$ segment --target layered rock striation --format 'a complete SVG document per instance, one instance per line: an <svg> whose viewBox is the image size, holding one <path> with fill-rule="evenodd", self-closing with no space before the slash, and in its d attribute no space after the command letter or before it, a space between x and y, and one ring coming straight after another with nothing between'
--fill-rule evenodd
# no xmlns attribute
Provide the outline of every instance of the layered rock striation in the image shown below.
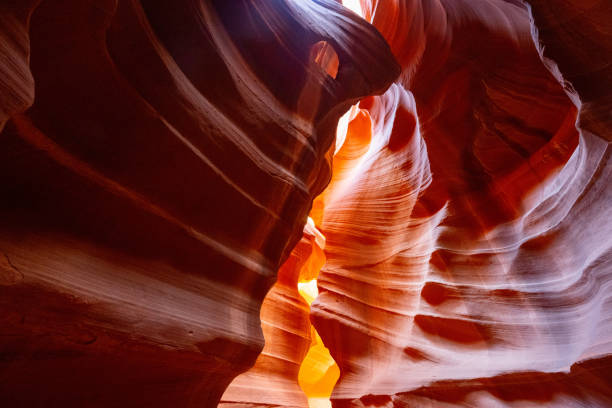
<svg viewBox="0 0 612 408"><path fill-rule="evenodd" d="M400 79L382 96L362 100L360 107L372 120L372 127L360 136L370 144L325 192L326 202L321 228L327 239L326 264L318 281L321 294L313 306L313 322L342 372L333 394L334 406L379 407L444 406L608 406L611 402L610 272L611 232L605 214L610 210L609 179L611 166L606 133L594 133L595 128L610 129L606 117L608 92L596 87L598 77L606 78L607 38L603 32L584 53L603 52L592 61L577 58L580 27L604 19L597 10L608 12L602 2L595 2L579 17L571 13L580 5L567 2L558 11L553 5L534 4L533 10L520 1L361 1L365 16L383 33L403 69ZM573 38L557 67L553 58L563 50L565 36ZM532 10L536 21L546 21L542 38L533 24ZM570 21L557 21L558 16L573 16ZM595 24L589 33L604 26Z"/></svg>
<svg viewBox="0 0 612 408"><path fill-rule="evenodd" d="M334 2L258 1L116 1L44 0L3 2L0 8L1 89L0 215L0 402L10 407L215 406L233 378L253 365L264 343L259 316L262 300L277 278L277 270L300 239L313 198L321 192L331 175L328 151L334 140L337 120L354 101L366 95L383 92L400 71L379 32ZM312 49L322 41L328 50L322 56ZM335 52L336 72L330 75Z"/></svg>
<svg viewBox="0 0 612 408"><path fill-rule="evenodd" d="M5 0L0 6L0 315L0 402L10 407L269 407L305 407L332 392L333 407L575 407L612 405L612 270L611 177L611 8L606 0L358 0L363 19L334 0L178 0L170 3L135 0Z"/></svg>

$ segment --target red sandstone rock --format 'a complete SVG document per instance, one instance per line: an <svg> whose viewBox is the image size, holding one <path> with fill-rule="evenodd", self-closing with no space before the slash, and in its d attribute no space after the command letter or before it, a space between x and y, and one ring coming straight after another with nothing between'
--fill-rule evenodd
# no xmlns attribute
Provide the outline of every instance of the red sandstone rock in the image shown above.
<svg viewBox="0 0 612 408"><path fill-rule="evenodd" d="M24 110L32 104L34 96L34 82L29 67L30 48L28 30L32 10L39 0L6 0L0 6L0 55L2 55L2 62L0 66L0 131L2 131L7 119L13 114Z"/></svg>
<svg viewBox="0 0 612 408"><path fill-rule="evenodd" d="M257 1L243 2L181 0L172 2L47 0L3 3L0 7L0 120L2 147L0 155L0 285L0 400L3 406L87 407L214 407L232 379L253 364L263 345L259 315L261 302L276 278L276 272L300 238L313 198L322 191L329 177L330 164L325 154L333 143L337 119L357 98L384 91L399 71L393 58L378 32L334 2ZM326 72L328 60L313 60L312 47L325 40L340 62L335 80Z"/></svg>
<svg viewBox="0 0 612 408"><path fill-rule="evenodd" d="M311 340L306 304L297 293L297 279L314 279L321 264L320 247L301 231L316 195L311 215L327 237L325 264L311 318L342 371L332 399L336 407L399 407L504 406L604 407L612 405L611 269L610 184L612 9L605 0L418 0L360 0L365 16L379 32L333 0L184 0L165 2L129 0L6 0L0 7L0 186L0 402L10 407L174 407L214 407L224 393L224 407L307 406L297 378ZM333 147L338 118L361 99L348 115Z"/></svg>
<svg viewBox="0 0 612 408"><path fill-rule="evenodd" d="M587 1L567 0L552 2L541 0L529 0L530 11L534 19L537 42L541 45L544 57L551 59L553 70L558 69L567 83L570 96L574 90L580 97L573 100L580 105L580 128L609 141L612 140L612 114L612 94L608 91L612 85L612 32L610 28L612 17L612 8L609 2L604 0L591 0Z"/></svg>
<svg viewBox="0 0 612 408"><path fill-rule="evenodd" d="M310 306L298 292L298 280L308 277L311 265L318 262L317 258L322 256L322 251L314 235L305 230L303 239L296 245L289 258L279 270L277 282L267 294L262 304L261 319L265 342L264 349L250 370L235 378L223 395L220 406L230 408L236 406L266 406L273 405L287 407L308 407L307 399L298 382L298 376L302 362L311 344L311 326L309 316Z"/></svg>
<svg viewBox="0 0 612 408"><path fill-rule="evenodd" d="M564 87L562 74L550 60L543 60L532 34L529 11L518 1L449 1L425 2L417 1L362 2L366 14L385 36L404 70L400 79L385 95L363 105L374 121L370 150L328 190L321 231L327 236L326 263L318 282L321 294L313 306L314 323L342 372L334 393L334 406L378 407L447 406L524 406L545 403L551 406L608 406L612 400L610 354L609 290L611 231L601 212L609 208L610 163L607 144L590 132L576 130L579 96ZM544 4L552 20L562 12ZM574 37L569 52L577 52L579 39ZM604 108L609 92L599 91L604 97L597 100ZM599 62L610 56L604 46ZM603 35L594 40L609 44Z"/></svg>

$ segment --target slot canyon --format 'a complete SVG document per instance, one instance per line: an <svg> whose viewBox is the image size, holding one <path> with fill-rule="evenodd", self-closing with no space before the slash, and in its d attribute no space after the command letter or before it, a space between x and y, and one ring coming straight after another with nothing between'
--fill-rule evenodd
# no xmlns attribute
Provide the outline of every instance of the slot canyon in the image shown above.
<svg viewBox="0 0 612 408"><path fill-rule="evenodd" d="M612 187L612 40L612 1L597 0L0 0L0 403L0 407L173 408L213 408L612 407Z"/></svg>

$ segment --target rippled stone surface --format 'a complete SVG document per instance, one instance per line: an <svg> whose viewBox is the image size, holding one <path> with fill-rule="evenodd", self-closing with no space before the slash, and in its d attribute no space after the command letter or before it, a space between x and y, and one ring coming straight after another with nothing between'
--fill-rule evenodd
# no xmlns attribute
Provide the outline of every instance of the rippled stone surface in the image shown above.
<svg viewBox="0 0 612 408"><path fill-rule="evenodd" d="M0 303L0 402L9 407L217 407L300 407L323 403L338 372L323 351L328 348L341 373L332 396L333 407L607 407L612 405L612 253L611 132L612 8L606 0L362 0L349 3L364 19L332 0L180 0L169 2L134 0L5 0L0 6ZM310 312L297 284L309 281L310 297L317 274L319 295Z"/></svg>
<svg viewBox="0 0 612 408"><path fill-rule="evenodd" d="M448 406L606 406L611 403L610 328L611 229L603 214L610 212L610 159L606 134L592 133L597 128L609 129L609 123L592 114L593 105L605 110L609 93L595 86L599 74L604 81L609 64L596 71L597 62L609 60L608 40L604 31L583 52L596 54L593 61L575 62L582 36L601 28L602 24L581 29L589 20L604 21L598 12L610 12L602 2L592 2L580 16L573 13L581 6L566 1L561 8L535 3L536 21L545 21L542 37L532 28L530 10L520 1L362 1L365 14L387 39L404 72L385 95L361 101L362 114L372 118L371 139L367 131L359 134L370 144L326 191L321 232L327 236L326 263L318 282L321 294L312 307L315 325L342 371L333 396L334 406L379 407ZM562 54L564 37L573 37L557 68L553 56ZM578 115L600 121L577 129ZM565 81L578 76L588 83L571 88ZM601 97L590 102L587 87L600 90ZM579 72L567 72L568 64Z"/></svg>
<svg viewBox="0 0 612 408"><path fill-rule="evenodd" d="M313 269L319 270L324 260L320 235L311 225L307 224L302 239L293 250L289 258L279 270L277 282L267 294L262 305L261 318L265 341L264 349L251 369L234 379L222 397L220 407L247 406L262 406L309 407L306 395L300 387L298 380L301 365L309 350L311 343L311 326L309 316L310 310L309 303L298 293L298 281L308 277Z"/></svg>
<svg viewBox="0 0 612 408"><path fill-rule="evenodd" d="M356 99L385 90L399 70L384 40L373 28L334 2L255 1L243 2L181 0L169 2L127 0L86 2L77 0L10 1L0 4L0 121L2 148L0 155L0 379L0 400L3 406L154 407L214 407L233 378L253 365L263 346L260 304L301 235L313 199L326 185L330 171L328 151L333 144L337 120ZM311 49L321 42L327 44L323 53ZM335 57L336 73L328 69Z"/></svg>

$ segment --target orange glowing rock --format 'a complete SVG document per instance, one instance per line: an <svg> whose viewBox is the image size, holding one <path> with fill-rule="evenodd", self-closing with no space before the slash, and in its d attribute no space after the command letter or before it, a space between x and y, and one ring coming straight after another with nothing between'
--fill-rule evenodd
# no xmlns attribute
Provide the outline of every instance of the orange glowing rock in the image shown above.
<svg viewBox="0 0 612 408"><path fill-rule="evenodd" d="M310 348L301 366L299 374L299 383L304 392L308 397L310 401L329 399L340 374L339 368L331 356L329 351L325 346L316 331L313 331L313 340Z"/></svg>
<svg viewBox="0 0 612 408"><path fill-rule="evenodd" d="M311 216L315 223L319 224L322 222L324 214L328 201L332 199L329 192L334 192L342 188L336 186L348 177L358 164L359 159L365 154L369 147L372 131L372 125L370 116L367 110L360 109L358 106L354 106L340 119L337 137L336 152L333 157L332 174L332 178L326 190L314 200L311 212ZM338 135L342 136L338 140Z"/></svg>
<svg viewBox="0 0 612 408"><path fill-rule="evenodd" d="M298 291L298 280L303 270L310 268L313 263L318 263L315 259L322 253L320 237L312 233L313 228L306 224L304 235L278 273L278 281L267 294L262 305L261 316L262 327L265 340L264 348L251 369L234 379L221 399L221 407L231 407L237 404L271 404L289 407L308 407L307 398L298 382L298 373L301 373L301 365L311 345L311 326L309 318L310 304L301 295L302 291Z"/></svg>
<svg viewBox="0 0 612 408"><path fill-rule="evenodd" d="M339 368L331 356L329 351L325 346L315 328L311 326L311 343L307 354L304 358L301 364L298 378L300 387L308 398L310 408L317 408L326 406L326 400L328 404L334 387L340 375ZM310 304L318 297L317 279L298 283L299 294Z"/></svg>
<svg viewBox="0 0 612 408"><path fill-rule="evenodd" d="M325 347L309 319L310 305L318 295L316 278L325 260L323 252L325 237L318 231L312 219L308 217L303 237L279 271L277 282L268 293L262 305L261 318L265 341L264 349L251 369L234 379L222 397L220 406L229 408L233 406L253 406L272 404L288 407L313 407L313 399L319 401L329 398L339 375L339 369Z"/></svg>
<svg viewBox="0 0 612 408"><path fill-rule="evenodd" d="M254 408L277 406L298 408L517 407L612 407L612 153L612 33L610 0L176 0L171 2L131 0L4 0L0 6L0 391L0 403L8 407L205 407Z"/></svg>
<svg viewBox="0 0 612 408"><path fill-rule="evenodd" d="M599 287L609 280L610 229L605 222L593 223L598 208L609 208L610 195L604 187L611 176L607 142L576 127L579 109L598 119L598 126L607 123L592 107L606 107L609 91L587 106L580 106L579 95L566 87L554 62L543 59L530 20L529 9L519 1L446 1L432 2L416 1L361 1L365 16L384 34L403 69L401 77L383 96L370 98L360 105L372 120L369 149L355 164L333 162L341 176L332 178L319 213L321 230L326 237L326 263L318 279L320 295L313 304L311 319L342 372L331 398L335 407L494 406L544 402L553 406L605 406L612 403L610 365L610 323L606 292ZM539 18L553 20L553 15L578 8L565 1L561 9L536 1ZM549 53L564 56L557 31L545 34L558 47ZM600 1L592 4L607 15Z"/></svg>

